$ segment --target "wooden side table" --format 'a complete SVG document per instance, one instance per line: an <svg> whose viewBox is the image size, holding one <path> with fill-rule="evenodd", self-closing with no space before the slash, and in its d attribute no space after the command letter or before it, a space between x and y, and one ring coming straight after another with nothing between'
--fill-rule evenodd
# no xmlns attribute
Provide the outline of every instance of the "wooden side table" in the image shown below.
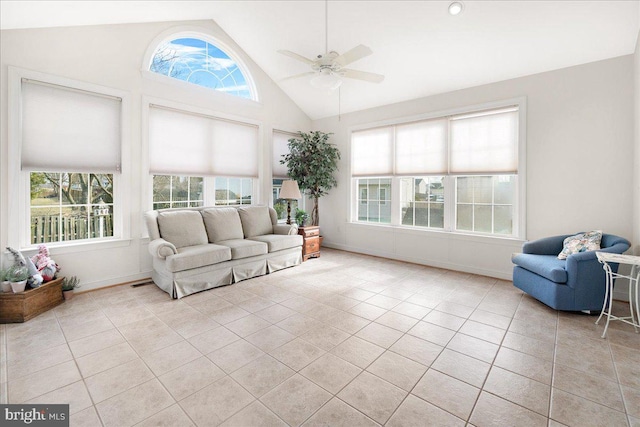
<svg viewBox="0 0 640 427"><path fill-rule="evenodd" d="M305 261L311 258L315 258L320 257L320 240L319 242L320 231L319 226L304 226L298 228L298 234L303 237L303 245L302 249L303 261Z"/></svg>

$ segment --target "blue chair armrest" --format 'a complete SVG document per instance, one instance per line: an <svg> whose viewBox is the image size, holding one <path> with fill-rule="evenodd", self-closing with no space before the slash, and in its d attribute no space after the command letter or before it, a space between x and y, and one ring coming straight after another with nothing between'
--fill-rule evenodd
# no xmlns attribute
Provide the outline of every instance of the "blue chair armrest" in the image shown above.
<svg viewBox="0 0 640 427"><path fill-rule="evenodd" d="M595 282L602 281L604 274L603 265L597 260L596 251L620 254L621 254L629 248L627 241L623 239L612 246L593 251L589 251L573 254L568 256L566 262L566 268L569 279L567 283L570 286L576 288L590 285ZM612 263L610 265L614 273L617 272L618 264Z"/></svg>

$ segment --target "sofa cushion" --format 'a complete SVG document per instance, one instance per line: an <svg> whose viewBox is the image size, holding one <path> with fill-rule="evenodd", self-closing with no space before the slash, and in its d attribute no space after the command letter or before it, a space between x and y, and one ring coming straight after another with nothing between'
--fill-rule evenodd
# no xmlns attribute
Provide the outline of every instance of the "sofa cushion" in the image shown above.
<svg viewBox="0 0 640 427"><path fill-rule="evenodd" d="M253 256L268 254L268 247L266 243L247 239L235 239L231 240L220 241L216 244L230 247L232 259L238 259L247 258Z"/></svg>
<svg viewBox="0 0 640 427"><path fill-rule="evenodd" d="M271 221L271 217L267 206L244 206L237 209L238 210L241 220L245 238L249 238L273 233L273 225Z"/></svg>
<svg viewBox="0 0 640 427"><path fill-rule="evenodd" d="M563 250L558 254L558 259L566 259L569 255L582 252L596 250L601 248L602 231L597 230L578 234L565 238L563 242Z"/></svg>
<svg viewBox="0 0 640 427"><path fill-rule="evenodd" d="M268 245L268 249L269 253L275 252L286 249L302 246L303 242L302 236L298 235L284 235L266 234L268 235L254 236L249 240L253 240L266 243Z"/></svg>
<svg viewBox="0 0 640 427"><path fill-rule="evenodd" d="M179 248L177 254L166 257L166 266L169 271L173 273L215 264L226 261L231 260L231 249L226 246L204 243L206 244Z"/></svg>
<svg viewBox="0 0 640 427"><path fill-rule="evenodd" d="M173 244L176 248L180 248L204 244L208 242L202 215L197 211L179 210L181 211L173 211L159 212L157 221L161 237Z"/></svg>
<svg viewBox="0 0 640 427"><path fill-rule="evenodd" d="M211 208L202 210L202 215L208 236L209 242L214 243L234 239L244 239L242 224L237 209L232 207L226 207L224 208Z"/></svg>
<svg viewBox="0 0 640 427"><path fill-rule="evenodd" d="M554 255L525 254L521 253L512 257L512 262L517 265L531 272L541 276L556 283L567 283L568 277L565 267L567 261L559 259Z"/></svg>

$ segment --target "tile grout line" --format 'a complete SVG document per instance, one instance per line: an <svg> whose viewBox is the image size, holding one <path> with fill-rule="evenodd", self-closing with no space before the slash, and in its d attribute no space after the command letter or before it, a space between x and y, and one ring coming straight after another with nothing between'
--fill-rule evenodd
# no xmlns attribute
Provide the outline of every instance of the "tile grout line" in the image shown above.
<svg viewBox="0 0 640 427"><path fill-rule="evenodd" d="M554 345L553 358L551 372L551 379L549 387L548 411L547 424L552 420L551 414L553 401L554 388L556 365L557 353L559 341L558 331L560 323L559 320L559 313L556 316L556 329L554 338ZM554 419L552 421L561 422Z"/></svg>
<svg viewBox="0 0 640 427"><path fill-rule="evenodd" d="M6 325L1 323L0 328L0 337L2 338L0 341L0 378L4 378L4 381L0 385L0 404L8 404L8 359L7 336Z"/></svg>
<svg viewBox="0 0 640 427"><path fill-rule="evenodd" d="M622 402L624 413L628 426L632 426L631 425L630 417L631 415L627 408L627 405L624 393L622 389L623 385L620 380L620 376L617 365L613 356L613 352L611 348L611 342L606 338L607 346L609 350L609 354L611 358L616 375L616 380L620 394Z"/></svg>

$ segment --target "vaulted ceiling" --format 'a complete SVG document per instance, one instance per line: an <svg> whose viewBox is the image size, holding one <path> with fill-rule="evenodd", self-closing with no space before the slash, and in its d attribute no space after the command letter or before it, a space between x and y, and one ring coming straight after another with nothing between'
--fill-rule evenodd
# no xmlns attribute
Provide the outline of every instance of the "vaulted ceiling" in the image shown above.
<svg viewBox="0 0 640 427"><path fill-rule="evenodd" d="M605 59L633 53L640 26L640 1L464 1L464 11L457 16L448 15L447 9L451 1L328 1L302 1L2 1L0 5L0 28L4 29L166 21L212 19L313 119L349 112ZM351 64L347 67L385 75L385 80L378 84L346 79L339 91L329 93L311 86L308 78L281 81L284 77L308 71L308 65L277 53L282 48L309 58L314 58L325 51L325 35L330 50L343 53L360 44L370 47L374 54ZM325 34L325 9L329 14Z"/></svg>

